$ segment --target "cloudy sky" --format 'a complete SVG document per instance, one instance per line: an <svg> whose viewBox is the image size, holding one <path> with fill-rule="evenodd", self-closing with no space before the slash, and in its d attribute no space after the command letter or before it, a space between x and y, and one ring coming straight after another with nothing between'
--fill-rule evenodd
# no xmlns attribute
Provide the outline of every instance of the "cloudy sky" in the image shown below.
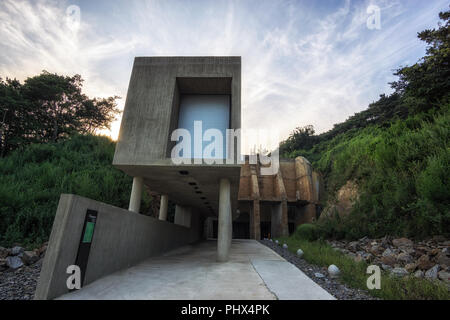
<svg viewBox="0 0 450 320"><path fill-rule="evenodd" d="M67 75L78 73L85 79L84 90L88 95L98 97L116 95L123 97L119 104L123 108L134 56L183 55L242 55L242 126L248 128L273 128L279 130L280 138L285 138L295 127L313 124L318 133L330 129L334 123L341 122L356 112L363 110L381 94L391 92L388 82L393 81L392 71L399 66L411 64L424 55L425 47L416 37L418 31L437 26L438 12L448 9L448 0L354 1L321 0L287 1L240 0L236 1L201 0L117 1L106 0L36 1L0 0L0 76L23 80L44 70ZM380 8L380 28L368 28L367 20L373 22L374 11L366 11L370 5ZM117 138L120 118L107 134Z"/></svg>

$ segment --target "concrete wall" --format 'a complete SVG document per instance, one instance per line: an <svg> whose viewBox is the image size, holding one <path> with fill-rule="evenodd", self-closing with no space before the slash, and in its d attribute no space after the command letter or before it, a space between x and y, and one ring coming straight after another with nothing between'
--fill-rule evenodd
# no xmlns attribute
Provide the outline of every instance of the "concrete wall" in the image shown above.
<svg viewBox="0 0 450 320"><path fill-rule="evenodd" d="M71 194L62 194L59 203L36 291L34 299L52 299L68 292L66 285L67 278L66 269L69 265L75 264L77 253L87 209L98 211L97 220L92 242L84 283L85 285L113 272L126 268L142 261L147 258L199 240L201 229L198 215L192 215L191 228L173 224L89 199Z"/></svg>
<svg viewBox="0 0 450 320"><path fill-rule="evenodd" d="M172 145L170 138L172 131L178 127L178 103L180 94L231 94L230 128L237 129L241 127L241 57L136 57L134 63L129 85L117 144L113 161L113 165L151 165L170 156L169 150Z"/></svg>

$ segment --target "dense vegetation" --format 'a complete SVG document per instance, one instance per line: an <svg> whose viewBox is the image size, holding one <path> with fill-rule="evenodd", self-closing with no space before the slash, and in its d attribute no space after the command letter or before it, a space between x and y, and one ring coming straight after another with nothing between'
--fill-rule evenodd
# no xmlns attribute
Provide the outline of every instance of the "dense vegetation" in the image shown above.
<svg viewBox="0 0 450 320"><path fill-rule="evenodd" d="M41 143L54 142L62 138L66 138L75 133L94 133L96 129L109 128L110 124L116 117L119 111L115 103L118 97L96 98L91 99L82 93L82 79L80 75L75 75L71 77L52 74L44 71L39 75L26 79L23 84L16 80L6 78L4 82L0 77L0 156L4 156L13 150L30 143Z"/></svg>
<svg viewBox="0 0 450 320"><path fill-rule="evenodd" d="M360 196L349 216L342 218L336 216L329 219L324 219L319 223L324 236L335 237L357 238L366 235L376 237L388 234L422 237L438 234L450 235L450 186L449 182L450 162L450 73L450 39L449 24L450 10L439 15L443 22L438 29L426 30L417 35L428 44L426 55L418 62L412 66L400 68L394 73L399 77L398 81L391 83L394 93L388 96L383 95L366 110L356 114L343 123L335 125L333 129L320 135L315 135L312 127L297 128L288 139L281 144L280 153L287 157L306 156L323 175L326 185L327 195L324 205L333 198L337 190L349 180L355 180L358 184Z"/></svg>
<svg viewBox="0 0 450 320"><path fill-rule="evenodd" d="M29 246L37 245L47 240L50 233L59 198L61 193L72 193L127 209L133 179L111 165L116 143L105 137L86 135L76 135L67 140L54 143L40 144L33 144L13 152L8 156L0 159L0 222L0 243L7 246L16 242ZM148 211L150 199L145 193L142 212Z"/></svg>

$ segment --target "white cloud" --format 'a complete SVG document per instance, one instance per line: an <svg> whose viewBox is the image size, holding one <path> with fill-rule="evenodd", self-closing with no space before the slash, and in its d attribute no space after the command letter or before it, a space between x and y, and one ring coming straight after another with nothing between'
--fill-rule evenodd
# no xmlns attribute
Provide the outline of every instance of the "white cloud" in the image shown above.
<svg viewBox="0 0 450 320"><path fill-rule="evenodd" d="M436 24L438 11L446 8L446 1L440 0L432 4L385 1L352 2L348 0L334 8L316 9L311 2L265 1L157 1L113 3L107 2L109 6L118 6L108 24L83 17L99 15L100 11L85 12L81 3L81 28L76 37L71 37L64 19L66 5L42 0L32 4L22 1L5 0L0 5L0 49L3 53L0 59L0 74L23 78L45 70L68 74L78 72L86 79L86 89L90 95L125 95L134 56L169 55L242 55L242 127L262 128L275 127L280 131L280 137L285 138L295 127L311 124L320 132L331 128L333 124L344 120L354 113L363 109L380 94L389 89L387 83L392 80L392 69L407 61L414 62L423 54L423 46L416 38L416 32ZM378 5L381 9L382 30L368 30L366 26L368 4ZM115 123L113 137L117 136L119 124Z"/></svg>

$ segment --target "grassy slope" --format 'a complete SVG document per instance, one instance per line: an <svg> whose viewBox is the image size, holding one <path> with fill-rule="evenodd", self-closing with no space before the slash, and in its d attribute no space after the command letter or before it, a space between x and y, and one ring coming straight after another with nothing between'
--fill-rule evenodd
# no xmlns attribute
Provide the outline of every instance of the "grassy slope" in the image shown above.
<svg viewBox="0 0 450 320"><path fill-rule="evenodd" d="M47 240L50 233L58 201L61 193L73 193L127 209L132 182L132 179L111 165L115 147L115 143L106 137L80 135L59 143L30 145L21 150L17 150L8 156L0 159L0 245L9 246L16 242L29 246L37 245ZM144 195L144 209L148 206L150 199Z"/></svg>
<svg viewBox="0 0 450 320"><path fill-rule="evenodd" d="M309 150L299 150L289 154L290 158L302 154L313 162L313 166L324 174L329 199L349 179L356 180L360 186L361 196L352 213L345 221L329 221L323 224L324 236L354 239L367 235L377 237L387 234L402 235L419 238L436 234L450 235L450 187L448 173L450 169L450 108L447 104L438 112L415 115L404 120L393 122L389 127L370 126L363 129L350 131L318 144Z"/></svg>

